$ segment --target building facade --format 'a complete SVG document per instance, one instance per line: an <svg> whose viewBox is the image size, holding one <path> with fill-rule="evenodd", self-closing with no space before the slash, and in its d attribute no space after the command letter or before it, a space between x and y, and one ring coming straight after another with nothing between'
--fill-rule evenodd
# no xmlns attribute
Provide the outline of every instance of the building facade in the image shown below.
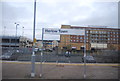
<svg viewBox="0 0 120 81"><path fill-rule="evenodd" d="M43 40L43 45L44 49L51 49L57 46L58 46L59 40ZM37 40L36 46L39 48L42 48L42 40Z"/></svg>
<svg viewBox="0 0 120 81"><path fill-rule="evenodd" d="M120 45L119 47L120 41L119 43L120 37L120 29L114 28L106 28L90 27L80 27L67 25L63 25L62 24L61 29L79 29L77 30L84 29L86 32L86 38L85 36L86 40L86 49L89 50L92 48L99 49L108 49L113 50L111 49L116 50L120 50ZM84 35L60 35L60 42L59 46L62 50L64 47L70 47L71 49L74 48L77 50L81 50L82 47L84 47Z"/></svg>
<svg viewBox="0 0 120 81"><path fill-rule="evenodd" d="M1 41L0 45L3 47L32 47L32 40L26 37L20 36L15 37L17 36L0 36Z"/></svg>

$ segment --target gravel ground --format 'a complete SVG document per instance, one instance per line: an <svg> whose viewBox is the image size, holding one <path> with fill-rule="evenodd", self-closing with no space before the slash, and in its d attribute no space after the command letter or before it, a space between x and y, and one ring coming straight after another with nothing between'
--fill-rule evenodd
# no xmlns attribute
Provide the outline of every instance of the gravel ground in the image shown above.
<svg viewBox="0 0 120 81"><path fill-rule="evenodd" d="M35 70L36 74L35 79L84 79L83 74L84 76L84 66L82 65L74 65L70 64L68 65L66 64L62 65L55 63L57 64L43 64L43 65L42 69L43 68L42 72L43 74L42 78L39 78L40 70L40 64L36 64L35 66ZM5 79L28 79L32 78L30 77L31 69L31 65L30 63L22 62L23 63L15 62L3 62L2 67L2 78ZM99 66L99 64L96 64L92 65L92 64L86 67L87 76L86 79L118 79L118 66L114 66L104 65Z"/></svg>

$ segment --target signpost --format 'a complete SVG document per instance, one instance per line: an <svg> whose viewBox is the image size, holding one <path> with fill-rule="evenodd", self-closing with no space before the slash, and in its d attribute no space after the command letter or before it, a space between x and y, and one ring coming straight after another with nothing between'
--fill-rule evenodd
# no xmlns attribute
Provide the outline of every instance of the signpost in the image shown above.
<svg viewBox="0 0 120 81"><path fill-rule="evenodd" d="M40 70L41 74L40 72L40 77L42 77L42 63L43 51L43 46L44 48L43 44L44 32L44 28L42 28L42 44L41 55L41 59L40 63L41 61L40 66L41 69Z"/></svg>
<svg viewBox="0 0 120 81"><path fill-rule="evenodd" d="M85 29L84 41L84 78L86 78L86 31Z"/></svg>
<svg viewBox="0 0 120 81"><path fill-rule="evenodd" d="M49 34L58 35L62 34L63 35L84 35L84 78L86 78L86 30L84 29L80 30L82 29L61 29L47 28L43 28L42 31L42 44L43 45L43 41L44 34ZM40 76L42 76L42 64L43 50L43 46L42 45L42 47L41 58L41 71Z"/></svg>

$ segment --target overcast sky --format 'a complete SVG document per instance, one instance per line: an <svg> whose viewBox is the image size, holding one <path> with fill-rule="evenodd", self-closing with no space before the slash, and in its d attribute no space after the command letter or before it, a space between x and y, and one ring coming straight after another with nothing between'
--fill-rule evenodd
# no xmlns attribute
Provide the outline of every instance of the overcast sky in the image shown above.
<svg viewBox="0 0 120 81"><path fill-rule="evenodd" d="M118 27L118 3L116 2L95 2L95 0L37 0L37 4L36 19L36 37L37 39L41 39L41 28L60 28L62 23L63 24L65 25L80 26L97 25L106 26L114 28ZM9 2L11 1L2 2L2 29L3 35L14 35L15 37L15 22L20 24L18 27L18 35L23 35L28 37L32 39L33 33L33 15L34 3L33 5L34 0L30 0L32 1L15 1ZM59 39L59 36L55 36L45 35L45 39ZM24 34L22 34L23 32L22 26L23 28L24 26Z"/></svg>

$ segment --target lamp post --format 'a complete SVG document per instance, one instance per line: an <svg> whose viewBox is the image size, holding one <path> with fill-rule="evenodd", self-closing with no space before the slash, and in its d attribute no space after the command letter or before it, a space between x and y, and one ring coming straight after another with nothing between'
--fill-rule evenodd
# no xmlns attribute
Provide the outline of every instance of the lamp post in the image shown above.
<svg viewBox="0 0 120 81"><path fill-rule="evenodd" d="M3 33L5 37L5 35L6 25L5 27L4 25L4 33Z"/></svg>
<svg viewBox="0 0 120 81"><path fill-rule="evenodd" d="M24 36L24 27L22 27L22 36Z"/></svg>
<svg viewBox="0 0 120 81"><path fill-rule="evenodd" d="M32 66L31 73L31 77L35 77L35 51L34 53L35 45L35 28L36 16L36 0L34 0L34 16L33 29L33 45L32 49L33 47L32 51L31 62Z"/></svg>
<svg viewBox="0 0 120 81"><path fill-rule="evenodd" d="M16 28L16 38L15 45L17 48L17 28L19 24L15 22Z"/></svg>
<svg viewBox="0 0 120 81"><path fill-rule="evenodd" d="M23 38L24 34L24 27L22 27L22 39L23 37L22 43L22 47L24 47L24 36Z"/></svg>

